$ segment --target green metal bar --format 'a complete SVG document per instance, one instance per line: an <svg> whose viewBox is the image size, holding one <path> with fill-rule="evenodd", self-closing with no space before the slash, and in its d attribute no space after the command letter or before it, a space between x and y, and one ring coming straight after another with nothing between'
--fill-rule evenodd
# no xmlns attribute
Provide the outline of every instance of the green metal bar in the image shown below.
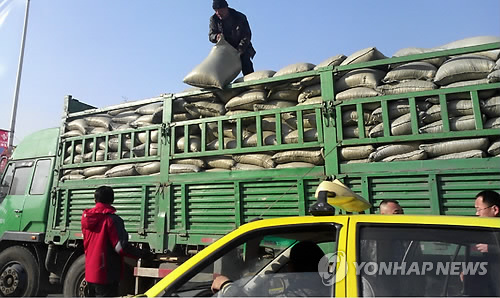
<svg viewBox="0 0 500 298"><path fill-rule="evenodd" d="M414 135L418 135L419 133L419 123L416 105L416 101L415 97L411 97L409 98L410 114L411 120L412 134Z"/></svg>
<svg viewBox="0 0 500 298"><path fill-rule="evenodd" d="M321 90L321 95L324 102L333 101L335 97L333 71L332 73L333 68L331 67L327 67L329 68L324 68L320 70Z"/></svg>
<svg viewBox="0 0 500 298"><path fill-rule="evenodd" d="M141 189L142 195L140 206L140 224L139 229L138 231L139 235L144 235L146 231L147 225L147 214L148 194L148 188L146 185L142 185Z"/></svg>
<svg viewBox="0 0 500 298"><path fill-rule="evenodd" d="M184 153L189 152L190 135L189 132L189 125L187 124L183 126L184 130Z"/></svg>
<svg viewBox="0 0 500 298"><path fill-rule="evenodd" d="M316 110L315 108L316 128L318 136L318 141L320 142L324 142L324 133L322 127L323 120L322 122L322 120L321 109L317 108Z"/></svg>
<svg viewBox="0 0 500 298"><path fill-rule="evenodd" d="M181 187L181 221L182 229L186 234L189 228L189 218L188 199L189 199L188 186L187 184L182 184Z"/></svg>
<svg viewBox="0 0 500 298"><path fill-rule="evenodd" d="M104 155L104 159L105 161L109 160L109 155L108 157L109 151L109 135L106 135L105 138L105 147L104 151L105 151Z"/></svg>
<svg viewBox="0 0 500 298"><path fill-rule="evenodd" d="M94 147L93 145L92 152L92 157L91 161L94 162L96 161L96 154L98 146L97 138L95 135L92 139L93 141Z"/></svg>
<svg viewBox="0 0 500 298"><path fill-rule="evenodd" d="M298 179L297 182L298 203L298 211L300 216L306 215L308 211L308 207L306 195L306 191L304 183L304 179Z"/></svg>
<svg viewBox="0 0 500 298"><path fill-rule="evenodd" d="M279 145L283 144L283 136L284 138L282 131L282 120L281 113L277 112L275 115L275 120L276 138L277 144Z"/></svg>
<svg viewBox="0 0 500 298"><path fill-rule="evenodd" d="M359 138L366 138L365 130L365 126L364 115L362 104L358 103L357 105L356 103L356 111L358 119L358 124Z"/></svg>
<svg viewBox="0 0 500 298"><path fill-rule="evenodd" d="M201 134L201 152L206 152L207 138L207 130L206 126L207 124L206 122L202 122L201 124L200 122Z"/></svg>
<svg viewBox="0 0 500 298"><path fill-rule="evenodd" d="M342 116L342 107L339 105L335 107L335 115L341 115L339 116L334 117L337 136L338 140L342 140L344 139L343 134L343 124L341 114Z"/></svg>
<svg viewBox="0 0 500 298"><path fill-rule="evenodd" d="M428 176L429 182L428 181L431 204L431 207L432 213L437 215L442 214L441 205L442 200L440 196L440 193L438 187L438 178L436 174L431 174Z"/></svg>
<svg viewBox="0 0 500 298"><path fill-rule="evenodd" d="M483 124L482 113L481 113L479 97L477 90L473 90L472 92L471 90L471 97L473 109L474 116L476 129L482 129L484 128Z"/></svg>
<svg viewBox="0 0 500 298"><path fill-rule="evenodd" d="M236 131L237 135L236 136L236 148L238 149L242 148L243 141L242 124L242 118L238 118L236 122Z"/></svg>
<svg viewBox="0 0 500 298"><path fill-rule="evenodd" d="M371 195L370 189L371 189L370 181L368 177L369 176L363 175L361 178L361 196L373 204L373 199ZM369 214L371 214L374 209L374 206L366 211Z"/></svg>
<svg viewBox="0 0 500 298"><path fill-rule="evenodd" d="M298 110L296 115L297 119L297 123L298 139L298 143L300 144L304 143L304 122L302 110Z"/></svg>
<svg viewBox="0 0 500 298"><path fill-rule="evenodd" d="M382 101L381 104L382 109L382 113L383 131L384 137L388 137L391 136L391 123L389 115L388 102L386 101Z"/></svg>
<svg viewBox="0 0 500 298"><path fill-rule="evenodd" d="M68 226L68 222L69 206L69 195L70 191L69 190L65 192L65 199L63 209L63 215L60 224L60 231L66 231L66 227Z"/></svg>
<svg viewBox="0 0 500 298"><path fill-rule="evenodd" d="M259 114L255 116L256 126L257 143L257 147L262 147L264 143L263 140L262 122L261 115Z"/></svg>
<svg viewBox="0 0 500 298"><path fill-rule="evenodd" d="M450 130L449 118L447 102L446 97L444 94L440 94L439 96L439 100L441 112L441 117L443 128L443 132L449 132Z"/></svg>
<svg viewBox="0 0 500 298"><path fill-rule="evenodd" d="M235 181L234 184L234 213L235 217L234 222L236 228L240 226L244 223L244 218L242 202L243 201L242 194L241 183L243 183L239 181Z"/></svg>

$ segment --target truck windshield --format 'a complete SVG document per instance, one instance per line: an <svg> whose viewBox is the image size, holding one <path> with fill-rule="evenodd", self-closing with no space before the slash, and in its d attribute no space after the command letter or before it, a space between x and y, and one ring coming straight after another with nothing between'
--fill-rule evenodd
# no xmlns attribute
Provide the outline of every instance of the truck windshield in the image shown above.
<svg viewBox="0 0 500 298"><path fill-rule="evenodd" d="M360 246L358 252L359 257L356 266L356 271L363 296L500 296L500 286L498 282L500 278L499 266L500 262L499 229L492 229L444 227L400 226L386 226L368 226L360 228Z"/></svg>
<svg viewBox="0 0 500 298"><path fill-rule="evenodd" d="M0 186L0 202L5 198L9 191L10 185L11 185L14 171L15 165L11 163L8 166L5 170Z"/></svg>

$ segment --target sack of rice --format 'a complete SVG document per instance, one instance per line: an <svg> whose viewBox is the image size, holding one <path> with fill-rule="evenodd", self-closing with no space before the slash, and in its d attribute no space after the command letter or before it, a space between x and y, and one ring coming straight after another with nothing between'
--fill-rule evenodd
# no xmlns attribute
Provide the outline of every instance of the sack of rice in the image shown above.
<svg viewBox="0 0 500 298"><path fill-rule="evenodd" d="M303 127L306 128L317 128L316 114L306 114L308 115L303 115L302 119L303 121ZM293 129L297 129L297 116L288 117L285 121L288 126Z"/></svg>
<svg viewBox="0 0 500 298"><path fill-rule="evenodd" d="M119 143L119 138L117 137L111 137L110 139L109 137L108 147L109 151L118 151ZM122 138L122 150L128 150L132 149L132 140L128 138Z"/></svg>
<svg viewBox="0 0 500 298"><path fill-rule="evenodd" d="M389 156L381 160L383 162L403 161L418 160L423 160L427 158L426 152L423 150L419 149L414 151L402 154L395 155Z"/></svg>
<svg viewBox="0 0 500 298"><path fill-rule="evenodd" d="M368 68L362 68L349 71L336 81L335 82L335 88L337 92L340 92L351 88L360 87L366 87L374 89L378 86L386 74L386 72L380 70Z"/></svg>
<svg viewBox="0 0 500 298"><path fill-rule="evenodd" d="M172 113L181 113L186 112L184 108L184 105L188 102L183 98L176 98L172 100Z"/></svg>
<svg viewBox="0 0 500 298"><path fill-rule="evenodd" d="M111 110L106 113L111 116L115 116L121 113L130 111L134 111L136 108L132 106L127 106L129 107L125 107Z"/></svg>
<svg viewBox="0 0 500 298"><path fill-rule="evenodd" d="M481 111L489 117L496 117L500 116L500 96L496 96L487 99L483 101L483 103L481 107Z"/></svg>
<svg viewBox="0 0 500 298"><path fill-rule="evenodd" d="M208 157L204 158L205 161L208 168L221 168L230 170L235 164L236 162L229 156L215 156L211 157Z"/></svg>
<svg viewBox="0 0 500 298"><path fill-rule="evenodd" d="M85 119L77 119L70 122L66 125L68 131L72 131L75 130L79 131L83 134L86 134L87 128L87 123Z"/></svg>
<svg viewBox="0 0 500 298"><path fill-rule="evenodd" d="M355 88L351 88L341 92L337 93L336 94L335 98L337 101L341 101L353 99L364 98L375 97L383 94L371 88L363 87L357 87Z"/></svg>
<svg viewBox="0 0 500 298"><path fill-rule="evenodd" d="M83 170L83 174L85 177L89 177L97 175L103 175L112 167L108 166L98 166L96 167L92 167L86 168Z"/></svg>
<svg viewBox="0 0 500 298"><path fill-rule="evenodd" d="M461 81L449 84L441 87L443 89L452 88L456 88L476 85L487 84L489 83L488 79L480 79L476 80ZM458 92L456 93L451 93L447 94L447 100L467 99L471 99L470 92ZM478 93L480 99L489 98L495 94L496 90L492 89L487 90L480 90Z"/></svg>
<svg viewBox="0 0 500 298"><path fill-rule="evenodd" d="M243 170L261 170L266 169L257 165L249 164L240 163L236 163L231 169L232 171Z"/></svg>
<svg viewBox="0 0 500 298"><path fill-rule="evenodd" d="M266 103L262 104L254 104L253 106L255 111L278 109L280 109L294 106L297 105L293 102L286 100L271 100Z"/></svg>
<svg viewBox="0 0 500 298"><path fill-rule="evenodd" d="M365 159L374 151L374 147L371 145L363 145L361 146L355 146L345 147L341 148L340 153L339 151L339 156L341 160L350 160Z"/></svg>
<svg viewBox="0 0 500 298"><path fill-rule="evenodd" d="M309 98L302 102L297 104L297 106L305 105L322 104L323 102L323 100L321 96L315 96L317 97L313 97Z"/></svg>
<svg viewBox="0 0 500 298"><path fill-rule="evenodd" d="M259 70L261 71L256 71L252 73L246 75L235 80L234 83L246 82L260 80L268 78L273 77L276 72L277 71L269 70Z"/></svg>
<svg viewBox="0 0 500 298"><path fill-rule="evenodd" d="M391 156L399 155L408 153L419 149L420 143L412 142L407 143L393 144L389 145L385 145L377 147L375 151L369 155L369 161L379 161Z"/></svg>
<svg viewBox="0 0 500 298"><path fill-rule="evenodd" d="M500 82L500 69L498 69L490 73L487 77L488 82L491 83Z"/></svg>
<svg viewBox="0 0 500 298"><path fill-rule="evenodd" d="M200 115L206 117L215 117L224 115L226 111L223 104L219 103L204 101L197 101L199 102L185 103L184 107L188 113L190 113L194 118L196 115Z"/></svg>
<svg viewBox="0 0 500 298"><path fill-rule="evenodd" d="M418 48L414 47L410 47L408 48L404 48L397 51L393 56L394 57L400 57L419 54L427 53L432 51L432 49ZM437 58L433 58L422 60L420 61L422 62L426 62L431 64L437 67L441 66L443 62L448 58L446 57L435 57ZM399 63L395 64L391 64L389 67L393 69L399 66L403 65L403 63Z"/></svg>
<svg viewBox="0 0 500 298"><path fill-rule="evenodd" d="M358 121L358 115L356 110L350 110L348 111L343 111L342 114L342 124L346 126L357 125ZM363 113L364 123L368 124L370 120L370 115L371 115L368 111L364 111Z"/></svg>
<svg viewBox="0 0 500 298"><path fill-rule="evenodd" d="M276 77L291 74L308 71L313 69L316 65L309 63L296 63L287 66L277 71L272 77Z"/></svg>
<svg viewBox="0 0 500 298"><path fill-rule="evenodd" d="M153 125L153 115L144 115L142 116L141 116L135 120L129 123L130 127L136 128L148 126Z"/></svg>
<svg viewBox="0 0 500 298"><path fill-rule="evenodd" d="M189 173L200 172L201 170L200 168L194 165L186 164L170 164L169 168L169 172L170 174L174 174Z"/></svg>
<svg viewBox="0 0 500 298"><path fill-rule="evenodd" d="M307 99L313 97L320 96L321 94L321 85L319 84L314 84L316 85L309 86L303 89L299 95L298 98L298 103L303 102Z"/></svg>
<svg viewBox="0 0 500 298"><path fill-rule="evenodd" d="M435 48L432 50L443 50L452 49L471 46L479 45L496 42L500 42L500 38L497 36L474 36L476 37L471 37L451 42L441 46ZM487 57L493 60L497 60L500 54L500 50L492 50L488 51L480 52L474 54Z"/></svg>
<svg viewBox="0 0 500 298"><path fill-rule="evenodd" d="M88 177L85 179L93 179L91 180L100 179L104 179L108 178L104 175L95 175L93 176Z"/></svg>
<svg viewBox="0 0 500 298"><path fill-rule="evenodd" d="M100 127L93 127L95 128L91 128L88 132L88 134L99 134L109 132L109 129L108 128Z"/></svg>
<svg viewBox="0 0 500 298"><path fill-rule="evenodd" d="M149 138L150 142L158 143L158 130L152 130L150 131L149 132ZM137 136L138 140L142 143L146 143L147 137L148 139L147 132L140 132L142 133L138 133Z"/></svg>
<svg viewBox="0 0 500 298"><path fill-rule="evenodd" d="M119 159L119 157L118 152L108 152L108 160L114 160ZM120 158L129 158L130 156L130 152L128 151L126 152L122 152L122 157Z"/></svg>
<svg viewBox="0 0 500 298"><path fill-rule="evenodd" d="M311 163L303 162L290 162L286 163L278 164L276 167L276 169L287 169L304 168L310 168L315 167L315 164Z"/></svg>
<svg viewBox="0 0 500 298"><path fill-rule="evenodd" d="M338 66L348 57L342 54L340 54L338 55L332 56L322 61L314 67L314 70L317 70L323 67L332 66Z"/></svg>
<svg viewBox="0 0 500 298"><path fill-rule="evenodd" d="M448 115L450 117L472 115L473 113L472 100L454 100L452 101L448 101L447 105ZM422 120L426 123L431 123L436 121L441 120L441 105L434 105L422 114Z"/></svg>
<svg viewBox="0 0 500 298"><path fill-rule="evenodd" d="M367 163L371 162L367 159L361 159L357 160L353 160L341 161L340 164L358 164Z"/></svg>
<svg viewBox="0 0 500 298"><path fill-rule="evenodd" d="M460 81L482 79L486 78L489 73L492 72L495 66L495 62L490 59L477 55L466 55L453 58L446 61L437 71L434 80L435 83L439 85L446 85Z"/></svg>
<svg viewBox="0 0 500 298"><path fill-rule="evenodd" d="M125 164L121 165L115 166L107 171L106 170L105 176L109 178L112 177L116 177L133 176L137 175L134 164Z"/></svg>
<svg viewBox="0 0 500 298"><path fill-rule="evenodd" d="M412 133L411 120L411 114L405 114L392 121L390 125L391 127L391 136L403 135L407 135ZM374 126L370 131L369 136L372 137L383 137L383 122Z"/></svg>
<svg viewBox="0 0 500 298"><path fill-rule="evenodd" d="M500 117L494 117L496 118L491 118L487 120L484 124L484 128L500 128Z"/></svg>
<svg viewBox="0 0 500 298"><path fill-rule="evenodd" d="M296 90L286 89L281 90L271 89L268 94L267 97L268 100L277 100L288 101L293 103L297 103L300 90Z"/></svg>
<svg viewBox="0 0 500 298"><path fill-rule="evenodd" d="M318 137L317 130L314 128L307 128L309 129L304 129L303 138L303 142L311 142L318 141ZM295 143L299 143L299 132L298 130L294 130L285 136L284 142L288 144Z"/></svg>
<svg viewBox="0 0 500 298"><path fill-rule="evenodd" d="M142 145L135 146L132 150L135 156L137 157L141 157L145 156L146 152L144 151L147 149L146 144L140 144ZM149 152L149 156L154 156L158 155L158 143L150 143L149 149L148 154Z"/></svg>
<svg viewBox="0 0 500 298"><path fill-rule="evenodd" d="M388 72L382 80L382 82L387 83L398 82L406 80L422 80L431 81L434 77L438 69L433 65L426 62L418 61L416 62L412 62L401 65Z"/></svg>
<svg viewBox="0 0 500 298"><path fill-rule="evenodd" d="M224 148L222 149L232 149L236 148L236 141L234 138L230 138L224 137L224 144L223 142ZM219 141L220 140L216 139L207 144L206 148L209 150L219 150Z"/></svg>
<svg viewBox="0 0 500 298"><path fill-rule="evenodd" d="M376 60L388 58L383 54L375 47L370 47L363 49L359 50L352 54L347 57L340 65L341 66L352 64L359 63Z"/></svg>
<svg viewBox="0 0 500 298"><path fill-rule="evenodd" d="M258 166L264 168L274 168L276 164L275 163L272 159L272 155L256 153L255 154L251 154L237 155L233 156L233 158L236 162L246 164L250 164Z"/></svg>
<svg viewBox="0 0 500 298"><path fill-rule="evenodd" d="M159 103L151 103L140 107L135 110L135 113L143 115L152 115L155 111L155 110L163 106L163 103L161 102L157 102Z"/></svg>
<svg viewBox="0 0 500 298"><path fill-rule="evenodd" d="M360 136L359 133L359 129L357 125L353 126L344 126L343 129L343 138L357 138ZM368 136L370 131L373 127L374 126L365 126L365 136Z"/></svg>
<svg viewBox="0 0 500 298"><path fill-rule="evenodd" d="M290 151L285 151L274 154L272 158L277 164L281 164L291 162L304 162L311 163L316 165L320 165L324 164L323 154L322 156L321 150L292 150Z"/></svg>
<svg viewBox="0 0 500 298"><path fill-rule="evenodd" d="M68 138L73 137L85 135L80 131L78 130L71 130L66 132L61 135L61 138Z"/></svg>
<svg viewBox="0 0 500 298"><path fill-rule="evenodd" d="M190 85L205 88L213 87L221 89L237 77L237 76L241 70L241 63L240 56L237 50L233 47L222 37L212 49L207 57L184 78L183 82Z"/></svg>
<svg viewBox="0 0 500 298"><path fill-rule="evenodd" d="M266 103L266 92L263 90L250 90L244 92L239 95L234 97L227 102L225 106L225 110L235 110L244 109L253 111L253 104L260 103Z"/></svg>
<svg viewBox="0 0 500 298"><path fill-rule="evenodd" d="M240 94L244 91L244 89L238 88L236 89L226 89L215 91L218 101L222 102L224 105L231 99L236 96ZM261 85L256 85L259 86Z"/></svg>
<svg viewBox="0 0 500 298"><path fill-rule="evenodd" d="M388 111L389 119L393 119L402 116L402 115L410 113L410 106L407 101L408 100L396 100L398 101L393 101L389 102L388 107ZM382 122L382 107L376 108L378 109L373 110L370 116L369 122L374 123L378 123Z"/></svg>
<svg viewBox="0 0 500 298"><path fill-rule="evenodd" d="M481 150L469 150L471 151L467 151L456 153L448 154L440 156L433 158L433 160L438 160L455 159L474 158L481 158L485 157L485 152Z"/></svg>
<svg viewBox="0 0 500 298"><path fill-rule="evenodd" d="M203 159L189 158L187 159L182 159L176 160L172 163L179 164L189 164L194 165L200 168L205 168L205 162Z"/></svg>
<svg viewBox="0 0 500 298"><path fill-rule="evenodd" d="M449 118L449 122L450 130L455 131L473 130L476 129L474 115L468 115L466 116L453 117ZM422 127L419 130L420 133L436 133L443 132L443 124L441 119L437 121L433 122Z"/></svg>
<svg viewBox="0 0 500 298"><path fill-rule="evenodd" d="M157 173L161 172L160 171L160 163L159 161L155 161L153 162L139 163L135 165L135 168L137 172L141 175L149 175Z"/></svg>
<svg viewBox="0 0 500 298"><path fill-rule="evenodd" d="M379 92L385 95L391 95L404 93L417 92L433 90L439 88L433 82L418 80L409 80L405 81L396 83L382 85L376 88Z"/></svg>
<svg viewBox="0 0 500 298"><path fill-rule="evenodd" d="M188 148L188 152L200 152L201 148L201 141L199 137L197 136L189 136ZM184 149L185 143L185 137L181 137L177 140L176 145L176 147L178 151L183 152L185 148Z"/></svg>
<svg viewBox="0 0 500 298"><path fill-rule="evenodd" d="M486 138L476 138L472 139L465 139L446 141L429 144L420 144L419 148L426 151L428 157L433 157L472 150L486 150L489 144L489 140Z"/></svg>
<svg viewBox="0 0 500 298"><path fill-rule="evenodd" d="M183 113L173 114L172 116L172 120L173 122L177 122L184 121L196 118L199 118L199 115L198 117L194 117L190 114L186 112L187 113Z"/></svg>
<svg viewBox="0 0 500 298"><path fill-rule="evenodd" d="M85 176L78 174L67 174L69 175L65 175L59 180L62 182L69 180L81 180L85 179Z"/></svg>
<svg viewBox="0 0 500 298"><path fill-rule="evenodd" d="M276 136L275 132L271 131L262 131L262 145L276 145L277 143ZM257 134L252 134L252 135L248 137L243 140L243 146L246 147L253 147L257 146L258 140Z"/></svg>
<svg viewBox="0 0 500 298"><path fill-rule="evenodd" d="M111 118L107 115L106 114L102 114L100 115L90 116L85 118L85 122L86 122L88 126L95 127L101 127L109 129L110 127L111 122Z"/></svg>
<svg viewBox="0 0 500 298"><path fill-rule="evenodd" d="M116 123L125 124L134 121L139 117L142 115L134 112L136 111L125 111L127 112L120 113L111 118L112 122Z"/></svg>
<svg viewBox="0 0 500 298"><path fill-rule="evenodd" d="M492 156L496 156L500 154L500 140L496 140L491 143L487 150L488 154Z"/></svg>

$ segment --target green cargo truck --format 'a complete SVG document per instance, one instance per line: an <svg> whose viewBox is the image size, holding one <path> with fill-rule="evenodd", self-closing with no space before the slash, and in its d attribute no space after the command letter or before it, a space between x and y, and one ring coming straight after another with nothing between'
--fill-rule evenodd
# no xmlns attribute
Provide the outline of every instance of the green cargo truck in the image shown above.
<svg viewBox="0 0 500 298"><path fill-rule="evenodd" d="M385 199L398 199L408 214L439 214L474 215L474 194L485 189L500 190L500 163L498 144L500 140L499 107L498 51L500 43L483 45L376 60L361 60L377 49L371 48L355 57L350 56L316 69L254 79L240 79L223 90L199 89L103 108L92 107L68 96L65 100L62 126L33 133L20 143L8 163L1 180L0 213L0 296L36 296L44 293L53 285L62 285L66 296L85 296L84 265L80 219L84 209L94 207L93 192L100 185L111 185L115 191L115 206L124 220L132 243L156 253L154 264L137 264L134 269L136 280L135 291L143 291L151 279L162 277L179 263L233 229L254 219L306 215L314 199L315 188L321 181L335 177L372 203L371 213L376 213L378 204ZM496 53L496 59L487 58L488 53Z"/></svg>

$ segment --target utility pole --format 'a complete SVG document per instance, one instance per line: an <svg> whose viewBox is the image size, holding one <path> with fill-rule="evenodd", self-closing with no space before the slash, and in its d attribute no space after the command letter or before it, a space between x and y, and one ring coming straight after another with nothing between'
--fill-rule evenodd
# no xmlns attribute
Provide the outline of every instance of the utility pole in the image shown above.
<svg viewBox="0 0 500 298"><path fill-rule="evenodd" d="M17 109L19 93L21 78L23 62L26 36L28 21L29 8L30 0L26 0L26 7L24 23L23 30L21 46L19 60L14 97L11 116L11 122L9 134L8 147L9 153L12 153L14 136L16 121Z"/></svg>

